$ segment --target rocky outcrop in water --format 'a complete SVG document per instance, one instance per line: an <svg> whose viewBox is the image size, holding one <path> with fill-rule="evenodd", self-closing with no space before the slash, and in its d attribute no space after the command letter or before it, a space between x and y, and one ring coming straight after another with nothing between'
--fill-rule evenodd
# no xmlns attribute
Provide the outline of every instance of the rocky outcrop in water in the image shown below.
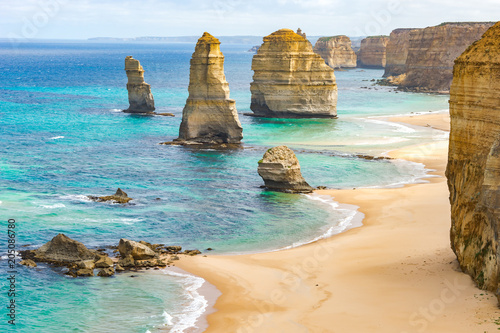
<svg viewBox="0 0 500 333"><path fill-rule="evenodd" d="M486 30L494 24L490 23L460 22L462 23L444 23L438 26L430 27L423 29L418 29L410 32L410 37L408 54L406 62L406 77L400 86L402 89L415 91L448 93L453 77L453 69L454 61L459 55L463 53L468 46L479 39Z"/></svg>
<svg viewBox="0 0 500 333"><path fill-rule="evenodd" d="M154 258L158 256L155 253L151 248L146 245L130 240L122 238L119 242L118 248L119 252L122 257L132 256L133 260L142 260Z"/></svg>
<svg viewBox="0 0 500 333"><path fill-rule="evenodd" d="M94 260L97 255L97 251L90 250L81 243L68 237L63 234L59 234L35 251L33 253L37 261L60 263L70 263L88 260Z"/></svg>
<svg viewBox="0 0 500 333"><path fill-rule="evenodd" d="M144 78L144 71L138 60L134 59L130 56L125 57L125 69L128 79L127 87L129 100L129 108L123 112L134 113L145 113L154 111L155 109L153 96L151 92L151 88L149 84L145 83Z"/></svg>
<svg viewBox="0 0 500 333"><path fill-rule="evenodd" d="M299 161L292 150L285 146L279 146L268 150L264 155L258 166L258 173L263 178L265 185L268 189L296 193L310 193L314 189L306 182L301 173Z"/></svg>
<svg viewBox="0 0 500 333"><path fill-rule="evenodd" d="M408 55L409 46L410 42L410 33L420 29L396 29L391 32L386 48L386 61L384 77L394 76L398 76L402 74L406 73L406 62Z"/></svg>
<svg viewBox="0 0 500 333"><path fill-rule="evenodd" d="M323 37L318 39L314 47L314 51L324 59L326 64L333 68L353 68L357 66L357 57L351 46L351 41L348 36L340 35L341 36Z"/></svg>
<svg viewBox="0 0 500 333"><path fill-rule="evenodd" d="M384 68L386 65L386 47L389 41L389 36L369 36L361 41L361 45L360 49L358 53L358 67L373 68Z"/></svg>
<svg viewBox="0 0 500 333"><path fill-rule="evenodd" d="M184 107L182 122L180 126L178 142L186 144L209 144L240 143L242 137L242 127L239 120L234 100L229 98L229 87L224 74L224 57L220 49L220 41L205 31L196 45L191 61L189 91L189 96Z"/></svg>
<svg viewBox="0 0 500 333"><path fill-rule="evenodd" d="M480 288L496 292L498 297L500 273L499 237L500 229L500 21L487 31L481 39L469 47L455 62L450 97L451 130L448 163L446 174L450 191L451 215L452 222L451 233L451 244L463 271L469 274Z"/></svg>
<svg viewBox="0 0 500 333"><path fill-rule="evenodd" d="M118 188L114 195L104 196L99 197L93 196L88 196L89 199L93 201L100 202L105 202L109 201L113 203L125 204L134 199L128 197L127 193L122 190Z"/></svg>
<svg viewBox="0 0 500 333"><path fill-rule="evenodd" d="M264 117L299 118L336 118L337 87L333 69L326 65L324 61L318 54L314 53L311 43L306 39L289 29L281 29L263 38L264 42L252 59L252 68L254 74L251 86L251 109L255 116Z"/></svg>

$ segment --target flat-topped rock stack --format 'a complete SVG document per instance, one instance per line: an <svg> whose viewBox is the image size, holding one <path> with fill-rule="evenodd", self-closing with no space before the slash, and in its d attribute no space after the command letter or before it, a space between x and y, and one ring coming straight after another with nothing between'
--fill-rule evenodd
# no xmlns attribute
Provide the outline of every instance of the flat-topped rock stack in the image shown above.
<svg viewBox="0 0 500 333"><path fill-rule="evenodd" d="M406 62L408 55L409 46L410 42L410 33L420 29L396 29L391 32L386 48L386 61L384 77L394 76L398 76L402 74L406 73Z"/></svg>
<svg viewBox="0 0 500 333"><path fill-rule="evenodd" d="M357 56L358 62L358 67L373 68L384 68L386 65L386 47L389 41L389 36L369 36L361 41L361 46Z"/></svg>
<svg viewBox="0 0 500 333"><path fill-rule="evenodd" d="M147 113L155 110L153 94L151 92L151 88L149 84L145 83L144 78L144 70L139 61L130 56L125 57L125 69L128 79L127 87L129 102L129 108L123 111L130 113Z"/></svg>
<svg viewBox="0 0 500 333"><path fill-rule="evenodd" d="M313 51L311 43L302 36L289 29L281 29L264 38L263 43L253 58L252 67L254 74L251 86L251 108L254 116L265 117L294 118L336 118L337 87L333 69L327 65L321 57Z"/></svg>
<svg viewBox="0 0 500 333"><path fill-rule="evenodd" d="M234 100L229 98L229 86L224 74L224 57L220 49L220 41L208 33L206 31L197 43L191 60L189 90L189 96L184 107L182 121L179 132L179 137L175 142L180 143L207 144L240 143L242 137L242 128L238 116Z"/></svg>
<svg viewBox="0 0 500 333"><path fill-rule="evenodd" d="M326 64L333 68L355 68L357 65L357 56L352 47L350 38L344 35L338 35L340 36L324 37L319 38L314 47L314 51L324 59Z"/></svg>

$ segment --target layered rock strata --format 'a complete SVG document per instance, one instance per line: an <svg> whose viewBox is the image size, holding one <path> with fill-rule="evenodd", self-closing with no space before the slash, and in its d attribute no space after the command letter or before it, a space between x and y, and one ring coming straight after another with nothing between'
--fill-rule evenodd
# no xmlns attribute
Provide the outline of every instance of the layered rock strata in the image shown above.
<svg viewBox="0 0 500 333"><path fill-rule="evenodd" d="M361 45L358 54L358 66L368 68L384 68L386 65L386 47L389 41L389 36L369 36L361 41Z"/></svg>
<svg viewBox="0 0 500 333"><path fill-rule="evenodd" d="M129 108L123 111L130 113L143 113L155 111L154 100L150 85L144 82L144 70L138 61L131 56L127 56L125 59L125 69L128 79L127 87L129 102Z"/></svg>
<svg viewBox="0 0 500 333"><path fill-rule="evenodd" d="M265 182L265 187L272 190L282 191L296 193L310 193L314 189L306 182L301 173L299 161L292 150L285 146L279 146L268 150L264 155L258 166L258 172Z"/></svg>
<svg viewBox="0 0 500 333"><path fill-rule="evenodd" d="M408 54L406 62L406 77L399 87L407 90L428 92L449 93L453 76L453 70L454 60L465 51L468 46L479 39L486 30L493 25L493 23L481 22L476 23L472 22L463 22L461 23L444 23L438 26L430 27L423 29L418 29L410 32L410 36Z"/></svg>
<svg viewBox="0 0 500 333"><path fill-rule="evenodd" d="M326 64L333 68L353 68L357 66L357 57L351 46L351 41L349 37L342 35L338 36L326 37L319 38L314 47L314 51L324 59Z"/></svg>
<svg viewBox="0 0 500 333"><path fill-rule="evenodd" d="M386 48L386 63L385 68L384 77L394 76L398 76L402 74L406 73L406 62L408 55L409 46L410 42L410 33L420 29L396 29L391 32Z"/></svg>
<svg viewBox="0 0 500 333"><path fill-rule="evenodd" d="M220 40L205 32L196 45L191 61L189 91L189 95L184 109L177 142L217 144L228 143L240 143L242 137L242 127L239 120L234 100L229 98L229 87L224 74L224 57L220 49Z"/></svg>
<svg viewBox="0 0 500 333"><path fill-rule="evenodd" d="M255 116L264 117L299 118L318 118L325 117L336 118L337 87L333 69L325 64L324 60L317 54L313 50L311 43L302 36L289 29L281 29L264 38L263 43L253 58L252 67L254 74L251 86L251 109Z"/></svg>
<svg viewBox="0 0 500 333"><path fill-rule="evenodd" d="M450 192L451 214L452 223L451 230L451 244L463 271L470 275L479 287L498 293L500 273L499 237L500 229L500 22L489 29L480 40L471 45L455 62L450 97L451 128L448 164L446 173Z"/></svg>

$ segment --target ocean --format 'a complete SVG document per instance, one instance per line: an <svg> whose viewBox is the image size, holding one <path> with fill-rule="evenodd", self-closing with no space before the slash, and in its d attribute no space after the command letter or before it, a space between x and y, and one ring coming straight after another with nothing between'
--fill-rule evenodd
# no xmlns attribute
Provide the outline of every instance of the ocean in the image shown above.
<svg viewBox="0 0 500 333"><path fill-rule="evenodd" d="M60 269L41 264L35 269L16 266L16 327L7 323L8 264L7 259L7 219L16 219L16 249L36 249L60 232L93 248L116 245L121 238L182 246L186 249L214 249L209 255L272 251L302 244L343 231L358 224L356 211L319 195L297 195L273 192L259 188L264 183L257 173L257 162L268 148L284 144L296 151L305 179L312 185L333 188L390 187L419 182L428 172L423 165L404 161L368 160L355 156L361 154L380 156L393 149L448 137L447 133L437 130L387 122L385 117L415 113L442 112L447 109L448 96L399 92L390 87L374 86L373 80L381 77L384 70L356 69L335 72L339 89L338 119L265 119L243 116L249 112L252 53L246 52L252 45L220 45L225 57L226 77L242 123L244 136L242 149L219 150L158 145L177 137L184 104L188 95L189 61L195 44L160 44L76 42L34 42L15 45L0 42L0 173L0 211L3 228L0 239L3 256L0 261L2 318L0 330L18 332L182 332L193 326L208 304L198 288L204 283L201 278L167 269L137 273L123 273L110 278L70 278L61 274ZM129 55L138 59L145 70L145 81L151 85L157 112L172 112L176 117L133 115L120 112L128 107L124 58ZM131 206L91 202L87 195L112 195L119 186L133 199Z"/></svg>

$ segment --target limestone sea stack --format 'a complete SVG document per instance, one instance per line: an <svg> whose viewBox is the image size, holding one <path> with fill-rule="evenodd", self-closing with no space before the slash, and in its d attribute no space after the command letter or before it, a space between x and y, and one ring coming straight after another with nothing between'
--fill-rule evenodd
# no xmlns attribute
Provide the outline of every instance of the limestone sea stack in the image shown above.
<svg viewBox="0 0 500 333"><path fill-rule="evenodd" d="M410 37L408 53L406 64L406 77L401 84L400 87L406 90L428 92L449 93L453 75L454 60L465 51L468 46L479 39L486 30L493 25L493 22L459 22L457 23L444 23L440 25L416 30L410 32Z"/></svg>
<svg viewBox="0 0 500 333"><path fill-rule="evenodd" d="M138 61L131 56L127 56L125 59L125 69L128 79L127 87L129 100L129 108L123 112L136 113L145 113L154 111L155 109L153 96L151 92L151 88L149 84L145 83L144 78L144 70Z"/></svg>
<svg viewBox="0 0 500 333"><path fill-rule="evenodd" d="M281 29L264 38L263 43L253 58L252 67L254 74L251 86L251 109L255 116L264 117L295 118L336 118L337 88L334 72L318 54L314 53L311 43L302 36L289 29Z"/></svg>
<svg viewBox="0 0 500 333"><path fill-rule="evenodd" d="M410 37L410 33L419 29L396 29L391 32L386 48L386 61L384 77L394 76L398 76L402 74L406 73L406 62L408 54Z"/></svg>
<svg viewBox="0 0 500 333"><path fill-rule="evenodd" d="M242 137L242 127L239 120L234 100L229 98L229 86L224 74L224 57L220 49L220 41L208 33L206 31L197 43L191 60L189 89L189 96L184 107L182 121L180 126L178 142L215 144L230 143L240 143Z"/></svg>
<svg viewBox="0 0 500 333"><path fill-rule="evenodd" d="M350 38L344 35L339 35L341 36L324 37L319 38L315 44L314 51L324 59L326 64L333 68L355 68L357 65L357 57L352 47Z"/></svg>
<svg viewBox="0 0 500 333"><path fill-rule="evenodd" d="M453 81L450 92L451 129L448 164L446 173L450 192L451 214L451 244L463 271L470 275L480 288L496 292L498 298L500 271L499 241L500 227L500 21L485 33L481 39L473 44L460 56L456 59L453 74Z"/></svg>
<svg viewBox="0 0 500 333"><path fill-rule="evenodd" d="M369 36L361 41L361 45L360 49L358 53L358 66L366 68L384 68L386 65L386 47L389 41L389 36Z"/></svg>
<svg viewBox="0 0 500 333"><path fill-rule="evenodd" d="M279 146L270 149L264 154L263 159L259 161L258 170L259 175L263 178L265 185L268 189L272 190L296 193L309 193L313 191L313 188L306 182L301 173L299 162L293 151L286 146Z"/></svg>

